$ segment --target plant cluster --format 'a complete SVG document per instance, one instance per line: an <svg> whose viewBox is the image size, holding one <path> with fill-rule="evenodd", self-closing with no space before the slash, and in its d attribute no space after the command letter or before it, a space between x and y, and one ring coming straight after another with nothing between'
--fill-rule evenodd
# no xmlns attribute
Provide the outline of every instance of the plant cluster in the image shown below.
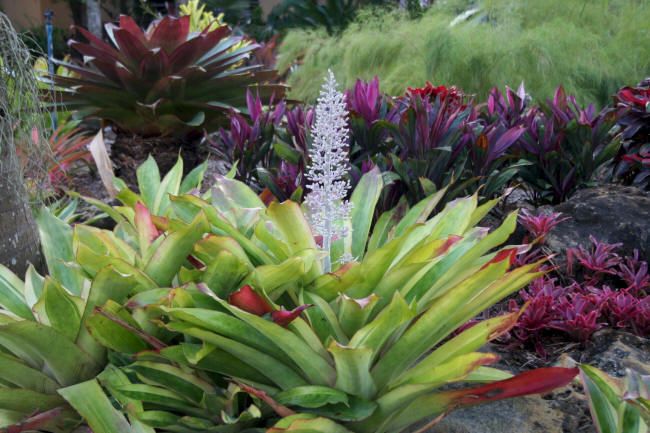
<svg viewBox="0 0 650 433"><path fill-rule="evenodd" d="M650 330L650 276L647 262L640 260L637 250L630 256L620 256L617 251L621 244L606 244L591 237L591 247L570 248L567 252L566 265L534 281L509 302L509 310L516 311L526 306L511 334L519 342L532 345L543 356L546 352L542 343L549 334L560 332L566 339L585 343L595 331L606 327L625 329L642 336L647 335ZM562 221L561 214L535 215L524 213L521 218L522 224L532 236L542 243L549 231ZM542 253L539 246L527 254L523 261L534 260Z"/></svg>
<svg viewBox="0 0 650 433"><path fill-rule="evenodd" d="M616 94L615 101L618 118L618 124L621 129L622 147L617 159L617 163L614 169L614 176L622 179L625 183L638 185L646 188L650 188L650 78L643 81L636 87L624 87Z"/></svg>
<svg viewBox="0 0 650 433"><path fill-rule="evenodd" d="M24 280L0 267L0 362L2 427L10 431L41 430L67 433L83 420L95 433L240 431L252 433L292 431L335 432L399 432L418 421L446 413L457 407L545 391L570 382L577 370L557 368L538 369L514 376L489 367L498 357L477 351L485 342L510 330L520 313L507 313L455 334L460 325L541 275L539 268L544 260L518 267L509 258L526 248L501 247L516 227L516 212L491 232L476 225L496 203L479 205L476 195L454 201L432 215L444 193L434 194L416 205L382 214L372 229L371 224L384 182L376 167L363 176L351 196L350 231L331 242L332 273L322 271L322 250L299 204L290 201L265 204L249 187L228 177L219 177L209 191L199 194L206 165L199 166L182 179L182 160L163 178L152 158L138 169L139 194L116 179L121 205L113 207L87 198L117 222L113 231L80 224L70 227L45 210L39 218L40 232L50 274L42 277L31 267ZM459 382L466 386L446 389L442 385Z"/></svg>
<svg viewBox="0 0 650 433"><path fill-rule="evenodd" d="M593 106L582 107L560 87L552 100L541 106L532 104L522 85L517 91L507 88L505 94L493 88L486 103L478 104L457 88L428 84L421 88L408 88L404 95L393 98L381 92L376 78L368 82L359 80L346 93L350 132L348 143L352 169L350 176L354 183L373 166L378 166L392 184L385 194L386 208L392 208L403 195L411 204L447 187L445 201L480 190L482 198L493 198L512 182L519 181L534 203L558 203L564 201L577 189L589 185L595 173L609 163L618 150L619 142L610 132L615 120L609 108L597 113ZM214 148L232 164L237 163L237 179L266 188L282 201L305 188L304 171L309 161L310 129L314 120L311 107L283 102L264 108L260 100L249 94L247 98L251 120L235 112L231 116L231 127L210 139Z"/></svg>

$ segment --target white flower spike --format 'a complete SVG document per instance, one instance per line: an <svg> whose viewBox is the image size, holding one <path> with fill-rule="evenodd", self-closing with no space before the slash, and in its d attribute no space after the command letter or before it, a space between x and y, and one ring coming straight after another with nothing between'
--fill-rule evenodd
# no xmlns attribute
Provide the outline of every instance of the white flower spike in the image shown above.
<svg viewBox="0 0 650 433"><path fill-rule="evenodd" d="M351 186L346 177L349 168L347 112L344 95L337 90L337 84L333 72L329 70L318 99L315 115L315 123L312 129L312 146L309 153L311 161L307 174L309 193L306 198L313 234L322 236L322 248L325 254L324 265L324 272L331 272L331 251L332 241L336 238L342 238L347 235L346 224L350 214L350 205L345 199Z"/></svg>

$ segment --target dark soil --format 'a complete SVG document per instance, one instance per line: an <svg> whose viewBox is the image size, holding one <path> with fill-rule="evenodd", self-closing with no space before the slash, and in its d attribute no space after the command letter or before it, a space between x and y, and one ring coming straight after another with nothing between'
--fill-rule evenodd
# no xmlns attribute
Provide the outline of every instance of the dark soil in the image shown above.
<svg viewBox="0 0 650 433"><path fill-rule="evenodd" d="M110 146L111 148L110 154L114 167L115 174L123 180L131 187L137 187L136 170L150 155L156 160L162 177L177 163L179 154L183 159L185 175L207 158L207 150L200 143L200 139L184 139L172 137L153 137L145 138L137 136L122 134L117 134Z"/></svg>

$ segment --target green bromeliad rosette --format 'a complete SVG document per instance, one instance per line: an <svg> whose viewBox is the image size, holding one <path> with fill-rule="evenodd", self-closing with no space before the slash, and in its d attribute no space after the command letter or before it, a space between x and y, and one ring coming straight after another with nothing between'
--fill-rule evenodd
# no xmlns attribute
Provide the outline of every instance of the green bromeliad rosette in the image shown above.
<svg viewBox="0 0 650 433"><path fill-rule="evenodd" d="M97 309L89 324L92 335L112 350L114 363L127 383L116 385L104 379L104 386L133 419L163 431L215 428L226 420L240 420L241 414L217 411L204 395L209 390L222 392L228 383L253 397L251 401L237 395L248 425L262 426L275 417L283 417L275 431L305 429L314 431L397 432L425 418L441 416L455 407L548 390L568 382L577 372L571 369L542 369L514 377L486 366L496 361L495 355L476 352L482 345L506 331L517 321L515 312L483 322L454 335L461 325L540 275L539 263L513 268L513 257L526 246L501 246L515 229L516 219L514 212L493 232L475 226L497 201L478 206L476 196L458 200L431 216L444 191L430 197L410 209L400 207L380 216L371 231L372 215L383 186L379 171L368 172L352 194L348 236L333 240L330 257L334 272L323 272L323 252L300 205L290 202L265 204L247 186L226 177L218 178L212 189L203 195L170 193L169 201L151 213L146 205L164 185L179 184L162 179L158 188L141 188L140 196L124 188L120 193L125 205L112 210L118 224L112 232L94 229L91 237L76 236L77 260L85 272L93 273L99 262L124 261L138 270L133 272L146 282L124 306L111 302ZM441 386L456 382L487 384L441 392ZM85 252L96 251L98 244L107 246L101 254L86 258ZM140 169L141 179L156 178L145 173L156 165L150 164ZM128 349L121 343L131 337L141 344ZM340 259L347 255L356 258L343 264Z"/></svg>
<svg viewBox="0 0 650 433"><path fill-rule="evenodd" d="M305 431L398 432L421 419L441 415L458 406L550 390L569 381L576 373L571 369L541 369L509 379L509 374L488 367L497 356L476 352L484 343L506 331L517 321L514 313L484 321L457 334L453 332L474 316L539 276L538 264L512 268L512 259L524 246L501 246L515 229L516 215L512 214L494 231L475 226L496 202L478 206L475 196L451 202L439 214L431 215L442 193L428 198L412 208L400 207L380 216L371 230L372 213L383 186L379 171L368 172L352 194L349 236L332 241L333 272L323 273L321 249L300 206L292 202L264 204L248 186L221 176L207 193L198 194L202 166L183 181L181 163L161 180L152 159L137 171L141 182L139 195L124 186L118 195L124 205L112 207L96 203L117 222L112 231L79 224L71 228L44 215L42 235L51 274L45 280L31 271L25 283L3 269L1 335L12 335L16 327L35 328L25 334L40 339L0 339L3 357L52 380L49 407L31 400L19 412L16 398L31 387L10 377L14 370L1 368L0 408L14 417L4 421L7 426L50 409L64 410L74 419L67 402L78 411L96 433L123 431L263 431L274 418L281 418L274 430ZM443 384L489 382L480 386L441 391ZM104 347L113 365L95 378L106 362ZM340 263L346 253L355 260ZM65 365L56 358L65 355Z"/></svg>

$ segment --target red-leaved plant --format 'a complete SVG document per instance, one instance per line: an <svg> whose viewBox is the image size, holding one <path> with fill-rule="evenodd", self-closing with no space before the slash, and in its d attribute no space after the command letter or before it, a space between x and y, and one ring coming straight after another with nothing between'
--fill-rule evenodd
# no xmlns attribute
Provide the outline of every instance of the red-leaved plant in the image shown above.
<svg viewBox="0 0 650 433"><path fill-rule="evenodd" d="M585 342L597 331L604 328L621 328L640 335L646 335L650 330L650 277L647 262L640 260L638 250L628 256L621 256L618 252L622 244L602 243L592 236L590 247L568 248L566 265L550 270L548 274L536 280L509 301L508 308L512 311L524 309L510 335L514 341L534 348L542 357L547 355L545 344L550 336L559 337L571 341ZM519 255L517 260L525 262L533 260L540 255L547 235L553 228L566 219L560 213L551 213L546 215L523 212L520 221L531 237L537 240L537 247L523 255Z"/></svg>

